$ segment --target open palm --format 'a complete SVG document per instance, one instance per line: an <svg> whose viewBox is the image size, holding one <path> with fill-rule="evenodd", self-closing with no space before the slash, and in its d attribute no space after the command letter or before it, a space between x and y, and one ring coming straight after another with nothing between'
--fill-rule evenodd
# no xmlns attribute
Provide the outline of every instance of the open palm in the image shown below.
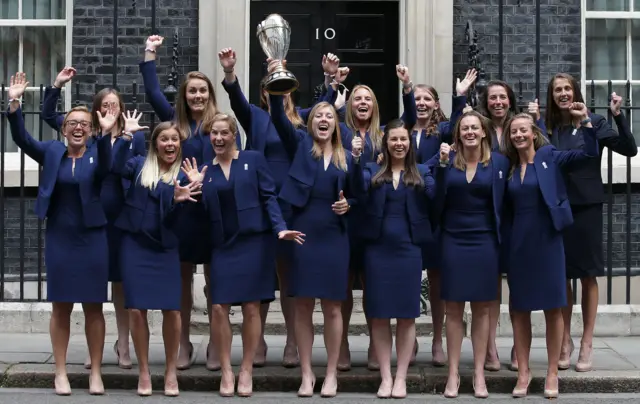
<svg viewBox="0 0 640 404"><path fill-rule="evenodd" d="M8 90L8 99L18 99L22 97L29 83L26 79L26 74L22 72L19 72L14 75L16 76L11 76L10 81L10 86Z"/></svg>

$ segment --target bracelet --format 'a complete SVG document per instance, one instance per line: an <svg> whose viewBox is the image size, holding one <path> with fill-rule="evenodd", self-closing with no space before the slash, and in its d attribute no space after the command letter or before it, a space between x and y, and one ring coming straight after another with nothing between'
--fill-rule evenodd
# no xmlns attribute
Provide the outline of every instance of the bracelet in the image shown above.
<svg viewBox="0 0 640 404"><path fill-rule="evenodd" d="M156 53L156 50L151 48L145 48L145 52L149 52Z"/></svg>
<svg viewBox="0 0 640 404"><path fill-rule="evenodd" d="M439 163L440 167L444 168L445 166L446 168L449 162L447 161L440 160Z"/></svg>
<svg viewBox="0 0 640 404"><path fill-rule="evenodd" d="M13 99L9 99L8 102L9 104L15 101L17 101L20 105L22 102L21 98L11 98Z"/></svg>
<svg viewBox="0 0 640 404"><path fill-rule="evenodd" d="M580 120L580 125L583 126L584 126L592 122L591 118L589 117L585 119L581 121Z"/></svg>
<svg viewBox="0 0 640 404"><path fill-rule="evenodd" d="M234 69L229 70L223 69L223 71L225 74L229 74L234 73Z"/></svg>
<svg viewBox="0 0 640 404"><path fill-rule="evenodd" d="M413 87L413 83L414 82L410 81L409 82L405 84L404 82L403 84L403 88L411 88Z"/></svg>
<svg viewBox="0 0 640 404"><path fill-rule="evenodd" d="M336 76L334 75L332 75L326 72L324 72L324 76L330 77L333 78Z"/></svg>

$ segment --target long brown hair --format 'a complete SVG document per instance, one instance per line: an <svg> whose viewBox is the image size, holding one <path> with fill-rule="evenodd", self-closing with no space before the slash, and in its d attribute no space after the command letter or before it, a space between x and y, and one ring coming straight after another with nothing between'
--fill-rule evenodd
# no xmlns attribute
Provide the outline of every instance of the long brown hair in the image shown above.
<svg viewBox="0 0 640 404"><path fill-rule="evenodd" d="M392 183L393 178L392 167L392 159L389 150L388 141L391 130L398 129L403 129L407 134L409 141L409 145L404 162L404 167L403 182L406 187L424 188L424 182L416 163L416 148L411 146L411 138L407 129L403 121L399 119L394 119L385 126L382 141L382 150L383 158L380 169L372 179L372 186L377 187L381 186L386 183Z"/></svg>
<svg viewBox="0 0 640 404"><path fill-rule="evenodd" d="M309 135L313 137L314 140L311 152L314 159L319 159L323 157L323 151L318 144L313 133L312 124L315 115L319 109L327 107L330 108L335 120L335 128L330 141L333 149L331 162L333 163L335 167L343 171L348 171L346 160L346 154L341 141L341 135L337 112L333 106L327 102L322 101L316 104L312 109L309 115L307 125L307 131Z"/></svg>
<svg viewBox="0 0 640 404"><path fill-rule="evenodd" d="M190 124L191 114L186 99L187 87L191 79L199 79L205 81L208 87L209 97L202 120L202 122L213 117L217 112L217 104L215 92L212 82L205 74L195 71L188 72L178 92L175 108L175 120L181 132L187 134L187 138L193 135ZM196 133L199 129L199 128L196 129Z"/></svg>
<svg viewBox="0 0 640 404"><path fill-rule="evenodd" d="M509 178L511 178L516 167L520 159L517 150L513 144L510 134L510 129L513 122L518 119L526 119L530 123L532 131L534 135L533 145L535 151L550 143L543 134L540 128L536 125L534 118L528 113L519 113L511 118L505 125L503 135L503 140L501 150L504 155L509 159L511 167L510 169Z"/></svg>
<svg viewBox="0 0 640 404"><path fill-rule="evenodd" d="M125 121L123 115L121 114L125 112L125 105L122 97L120 93L116 90L112 88L104 88L95 95L93 99L92 109L93 113L91 114L92 118L92 127L94 133L101 133L101 129L97 113L100 112L103 101L106 96L112 94L116 96L118 100L120 112L117 117L116 128L117 133L120 133L125 127Z"/></svg>
<svg viewBox="0 0 640 404"><path fill-rule="evenodd" d="M448 119L440 107L439 105L431 114L426 128L426 135L429 136L434 135L438 135L438 127L439 123L443 122L448 120ZM415 86L414 94L415 90L420 89L427 91L431 96L435 102L440 103L439 95L436 89L432 86L425 84L419 84Z"/></svg>
<svg viewBox="0 0 640 404"><path fill-rule="evenodd" d="M293 101L292 94L283 96L285 114L291 123L295 128L301 128L304 124L303 120L299 114L297 110ZM261 88L260 97L260 107L270 113L270 106L268 96L265 92L264 85L265 79L263 79L260 84Z"/></svg>
<svg viewBox="0 0 640 404"><path fill-rule="evenodd" d="M353 105L353 97L359 89L365 89L370 93L372 100L372 113L367 130L373 146L372 156L375 156L381 148L382 143L383 131L381 130L379 106L377 99L372 89L365 85L356 85L352 90L350 96L346 102L345 125L354 132L354 136L358 135L358 129L355 123Z"/></svg>
<svg viewBox="0 0 640 404"><path fill-rule="evenodd" d="M506 82L499 80L492 80L487 83L485 91L481 94L480 103L478 110L484 117L489 119L488 125L490 129L496 130L495 125L489 112L488 103L489 89L492 87L502 87L507 94L507 97L509 101L509 108L503 122L510 120L517 112L517 103L514 91Z"/></svg>
<svg viewBox="0 0 640 404"><path fill-rule="evenodd" d="M552 134L555 128L559 128L562 124L562 114L553 97L555 82L556 79L564 79L568 81L573 91L573 102L577 102L584 103L584 99L579 84L575 78L569 74L565 73L556 73L550 80L548 84L547 90L546 113L545 124L548 134Z"/></svg>
<svg viewBox="0 0 640 404"><path fill-rule="evenodd" d="M478 112L472 110L463 114L456 124L454 130L454 138L453 138L456 152L453 163L454 167L462 171L466 171L466 160L463 152L464 146L460 138L461 123L465 117L475 117L479 120L482 129L485 135L481 141L481 156L480 161L485 167L488 165L491 158L491 144L488 119Z"/></svg>

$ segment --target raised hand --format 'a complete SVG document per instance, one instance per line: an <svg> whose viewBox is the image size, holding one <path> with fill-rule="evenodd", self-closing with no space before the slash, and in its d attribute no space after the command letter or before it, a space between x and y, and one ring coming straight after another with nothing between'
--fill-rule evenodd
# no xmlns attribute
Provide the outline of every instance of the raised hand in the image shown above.
<svg viewBox="0 0 640 404"><path fill-rule="evenodd" d="M10 81L10 86L8 89L8 99L18 99L22 97L29 83L26 79L26 74L22 72L16 72L15 76L11 76Z"/></svg>
<svg viewBox="0 0 640 404"><path fill-rule="evenodd" d="M133 112L129 111L125 114L123 111L122 115L125 121L125 125L124 132L133 134L134 133L146 129L150 128L147 126L140 126L139 122L142 116L142 112L138 113L136 108Z"/></svg>
<svg viewBox="0 0 640 404"><path fill-rule="evenodd" d="M577 102L573 102L570 111L571 116L574 118L582 120L588 118L588 110L585 104L583 103Z"/></svg>
<svg viewBox="0 0 640 404"><path fill-rule="evenodd" d="M219 61L224 71L232 71L236 64L237 60L235 51L231 48L224 48L218 53Z"/></svg>
<svg viewBox="0 0 640 404"><path fill-rule="evenodd" d="M477 71L474 69L469 69L466 73L465 78L461 81L458 77L456 84L456 91L458 96L466 95L469 89L473 84L477 78Z"/></svg>
<svg viewBox="0 0 640 404"><path fill-rule="evenodd" d="M345 86L342 86L343 88L341 92L339 88L337 91L337 95L334 104L335 109L338 110L343 107L346 103L348 90Z"/></svg>
<svg viewBox="0 0 640 404"><path fill-rule="evenodd" d="M340 59L336 55L332 53L327 53L329 54L323 55L322 61L322 65L324 72L331 76L336 75L339 67Z"/></svg>
<svg viewBox="0 0 640 404"><path fill-rule="evenodd" d="M468 112L473 111L473 107L467 104L466 104L463 110L463 114Z"/></svg>
<svg viewBox="0 0 640 404"><path fill-rule="evenodd" d="M54 87L61 88L74 77L77 73L76 69L72 67L68 66L62 69L58 74L54 82Z"/></svg>
<svg viewBox="0 0 640 404"><path fill-rule="evenodd" d="M610 108L611 111L614 116L618 116L620 113L622 101L622 97L613 92L611 95Z"/></svg>
<svg viewBox="0 0 640 404"><path fill-rule="evenodd" d="M349 210L349 206L348 202L344 196L344 192L341 190L339 194L339 199L333 204L332 205L332 209L337 215L341 215L345 214Z"/></svg>
<svg viewBox="0 0 640 404"><path fill-rule="evenodd" d="M536 98L534 102L529 102L528 107L528 113L534 116L534 117L537 122L540 118L540 112L538 100Z"/></svg>
<svg viewBox="0 0 640 404"><path fill-rule="evenodd" d="M306 237L306 235L298 231L290 230L283 230L285 231L280 231L278 234L278 238L282 240L286 240L293 241L301 245L304 243L304 237Z"/></svg>
<svg viewBox="0 0 640 404"><path fill-rule="evenodd" d="M174 202L178 203L188 201L197 202L193 197L202 193L201 188L202 184L199 182L192 182L182 187L174 177L173 183L174 187Z"/></svg>
<svg viewBox="0 0 640 404"><path fill-rule="evenodd" d="M351 145L352 153L355 156L360 156L362 152L363 144L362 138L358 135L354 135L352 139Z"/></svg>
<svg viewBox="0 0 640 404"><path fill-rule="evenodd" d="M204 180L206 171L208 166L203 166L202 171L199 172L196 159L194 157L190 162L187 157L183 162L181 169L182 172L186 175L190 182L198 182L202 183Z"/></svg>
<svg viewBox="0 0 640 404"><path fill-rule="evenodd" d="M335 81L340 84L344 82L346 79L350 71L348 67L344 66L346 67L339 67L337 71L334 78Z"/></svg>
<svg viewBox="0 0 640 404"><path fill-rule="evenodd" d="M274 72L279 66L283 66L285 69L287 61L285 60L278 60L270 58L266 58L268 59L266 60L268 64L267 70L268 74L270 74Z"/></svg>
<svg viewBox="0 0 640 404"><path fill-rule="evenodd" d="M409 71L408 67L400 64L399 63L396 67L396 72L398 79L405 85L411 82L410 78Z"/></svg>
<svg viewBox="0 0 640 404"><path fill-rule="evenodd" d="M146 49L150 50L151 51L155 51L162 45L164 38L164 37L157 35L152 35L147 38L146 43Z"/></svg>
<svg viewBox="0 0 640 404"><path fill-rule="evenodd" d="M384 160L384 155L383 153L379 153L377 157L376 162L378 165L382 164Z"/></svg>
<svg viewBox="0 0 640 404"><path fill-rule="evenodd" d="M449 160L449 156L451 151L451 147L449 144L442 142L444 143L441 143L439 154L440 152L440 163L443 164L448 164Z"/></svg>
<svg viewBox="0 0 640 404"><path fill-rule="evenodd" d="M103 116L100 111L96 111L100 127L103 134L111 131L115 125L117 121L117 116L115 112L115 109L110 107Z"/></svg>

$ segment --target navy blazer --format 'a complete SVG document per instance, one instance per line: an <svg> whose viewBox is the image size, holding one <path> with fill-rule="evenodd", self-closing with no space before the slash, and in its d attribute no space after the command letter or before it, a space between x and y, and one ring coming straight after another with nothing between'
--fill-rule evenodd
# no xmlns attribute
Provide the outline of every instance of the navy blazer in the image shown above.
<svg viewBox="0 0 640 404"><path fill-rule="evenodd" d="M57 112L57 103L61 95L61 89L56 87L48 86L45 89L40 117L51 128L56 131L61 131L64 118L66 114ZM140 155L141 156L146 156L146 141L144 132L137 132L133 134L133 141L130 147L132 156ZM93 137L90 137L87 143L87 147L92 146L95 141ZM125 189L128 187L128 183L123 183Z"/></svg>
<svg viewBox="0 0 640 404"><path fill-rule="evenodd" d="M538 185L552 220L555 229L560 232L573 223L573 218L569 200L562 174L561 169L578 162L585 162L598 157L599 153L597 141L593 133L589 132L584 136L585 144L585 149L562 151L558 151L553 145L546 145L537 150L534 159L534 164L538 180ZM511 177L511 181L519 181L520 178Z"/></svg>
<svg viewBox="0 0 640 404"><path fill-rule="evenodd" d="M115 227L131 233L139 233L145 219L147 206L150 198L158 199L160 208L159 221L162 225L160 231L161 245L164 249L177 248L178 244L178 239L173 231L174 221L179 204L174 204L174 186L160 181L153 190L142 186L139 177L146 158L141 156L137 156L127 159L127 148L130 140L124 139L114 147L112 172L125 178L133 184L126 193L123 208L115 223ZM187 182L184 174L180 173L177 180L183 184Z"/></svg>
<svg viewBox="0 0 640 404"><path fill-rule="evenodd" d="M495 152L491 152L491 158L489 164L492 170L492 189L495 229L498 241L500 244L502 239L501 234L501 227L506 190L510 167L510 162L506 157L499 153ZM456 152L450 151L449 163L446 167L442 167L438 164L432 167L435 172L436 194L434 199L435 205L434 213L436 218L442 219L444 216L447 187L447 178L449 171L458 169L452 165ZM439 159L439 152L431 161L435 159Z"/></svg>
<svg viewBox="0 0 640 404"><path fill-rule="evenodd" d="M234 190L237 212L239 234L263 233L272 229L275 235L287 229L277 198L275 183L263 155L255 151L240 151L238 155L238 163L233 172L234 180ZM213 170L208 170L203 181L202 194L202 199L211 221L212 237L214 247L222 246L225 242L224 231L222 220L222 213L216 187L210 184L213 180Z"/></svg>
<svg viewBox="0 0 640 404"><path fill-rule="evenodd" d="M41 142L34 139L26 130L21 109L19 108L13 113L7 113L13 140L22 151L42 166L35 211L39 219L46 219L51 199L57 180L58 173L62 159L66 158L67 146L62 142L55 140ZM77 172L82 206L82 213L84 225L88 228L104 226L107 222L100 199L100 193L102 181L109 172L111 164L110 156L111 138L103 136L97 138L97 147L93 149L87 148L82 158L90 163L85 165L88 169Z"/></svg>
<svg viewBox="0 0 640 404"><path fill-rule="evenodd" d="M364 203L363 220L357 230L359 236L368 240L377 240L381 234L386 202L386 186L372 186L371 181L381 168L378 164L371 162L362 167L358 162L354 164L357 171L353 181L355 190L360 196ZM407 190L406 206L408 217L412 242L417 245L422 245L433 240L430 216L430 201L435 195L435 181L428 166L418 164L418 169L424 180L424 188Z"/></svg>

